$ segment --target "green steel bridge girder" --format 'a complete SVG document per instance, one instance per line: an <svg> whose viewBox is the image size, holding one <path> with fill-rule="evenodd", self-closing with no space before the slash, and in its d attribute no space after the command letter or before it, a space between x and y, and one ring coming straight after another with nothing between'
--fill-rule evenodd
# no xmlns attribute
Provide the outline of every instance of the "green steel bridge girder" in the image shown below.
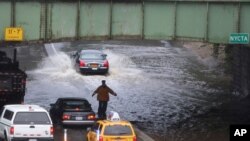
<svg viewBox="0 0 250 141"><path fill-rule="evenodd" d="M0 2L0 28L1 32L0 37L0 41L4 41L4 31L6 27L22 27L24 30L24 41L43 41L69 39L100 39L131 38L140 39L195 40L216 43L228 43L230 33L250 33L250 0L240 0L236 1L232 0L171 0L155 0L133 1L114 1L116 0L104 1L100 0L92 1L74 0L70 1L56 0L52 1L32 0L14 0L10 1L4 0Z"/></svg>

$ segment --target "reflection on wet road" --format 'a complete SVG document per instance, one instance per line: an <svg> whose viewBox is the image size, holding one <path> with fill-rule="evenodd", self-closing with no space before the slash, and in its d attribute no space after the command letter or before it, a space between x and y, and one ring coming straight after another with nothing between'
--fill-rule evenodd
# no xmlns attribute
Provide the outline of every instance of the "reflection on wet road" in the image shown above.
<svg viewBox="0 0 250 141"><path fill-rule="evenodd" d="M86 138L86 129L84 128L76 127L78 128L73 127L67 128L69 127L64 128L60 126L57 126L55 130L54 139L56 141L87 141Z"/></svg>
<svg viewBox="0 0 250 141"><path fill-rule="evenodd" d="M218 75L215 71L204 64L199 60L190 51L180 47L173 47L166 43L143 45L109 43L68 44L48 44L44 50L38 47L36 52L34 48L26 49L27 50L33 50L32 55L39 57L34 60L19 56L20 59L26 60L22 62L26 69L29 77L27 84L27 94L25 98L25 103L32 103L41 105L49 109L49 104L55 102L57 98L70 96L83 97L87 98L92 104L94 111L97 111L98 104L95 97L91 97L91 93L101 84L101 80L105 79L107 83L118 95L117 97L112 97L109 103L108 110L114 110L120 113L122 117L128 120L133 121L140 127L152 134L156 134L160 135L166 132L168 128L194 116L200 115L215 106L221 103L226 96L223 87L217 84L215 88L214 83L220 81ZM75 72L70 58L68 54L72 51L83 48L98 48L103 50L108 56L110 63L110 70L109 74L105 76L97 75L82 75Z"/></svg>

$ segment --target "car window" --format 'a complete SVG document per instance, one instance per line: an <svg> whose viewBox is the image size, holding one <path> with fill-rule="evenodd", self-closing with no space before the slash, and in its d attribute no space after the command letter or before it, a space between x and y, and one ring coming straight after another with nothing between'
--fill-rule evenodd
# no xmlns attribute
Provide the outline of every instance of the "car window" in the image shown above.
<svg viewBox="0 0 250 141"><path fill-rule="evenodd" d="M111 126L106 126L106 128L104 130L104 135L120 135L118 136L127 135L132 135L132 131L130 127L131 126L125 125L113 125Z"/></svg>
<svg viewBox="0 0 250 141"><path fill-rule="evenodd" d="M48 116L47 113L43 112L18 112L15 117L14 122L14 124L51 124Z"/></svg>
<svg viewBox="0 0 250 141"><path fill-rule="evenodd" d="M84 60L85 59L101 60L105 60L105 56L101 55L103 54L97 53L82 53L80 57L80 58Z"/></svg>
<svg viewBox="0 0 250 141"><path fill-rule="evenodd" d="M13 112L9 110L5 110L4 116L3 117L8 120L11 120L13 116L14 112Z"/></svg>
<svg viewBox="0 0 250 141"><path fill-rule="evenodd" d="M64 109L77 109L75 108L82 109L89 109L90 108L90 104L86 101L82 100L82 101L73 100L71 101L64 101L62 106L63 106Z"/></svg>

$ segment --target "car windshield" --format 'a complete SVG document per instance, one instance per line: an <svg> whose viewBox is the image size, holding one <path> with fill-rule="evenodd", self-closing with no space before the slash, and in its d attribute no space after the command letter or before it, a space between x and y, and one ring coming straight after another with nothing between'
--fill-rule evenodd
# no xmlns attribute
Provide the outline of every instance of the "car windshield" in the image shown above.
<svg viewBox="0 0 250 141"><path fill-rule="evenodd" d="M71 101L64 101L63 104L63 108L66 109L89 109L90 107L89 103L88 102L83 100L81 101L77 100L79 101L73 100Z"/></svg>
<svg viewBox="0 0 250 141"><path fill-rule="evenodd" d="M130 127L131 126L125 125L113 125L111 126L106 126L105 130L104 131L104 135L117 135L121 136L125 135L124 136L128 135L132 135L132 131Z"/></svg>
<svg viewBox="0 0 250 141"><path fill-rule="evenodd" d="M18 112L15 117L14 122L14 124L51 124L48 116L45 112Z"/></svg>
<svg viewBox="0 0 250 141"><path fill-rule="evenodd" d="M99 53L82 53L80 57L80 59L87 60L105 60L105 56L103 54Z"/></svg>

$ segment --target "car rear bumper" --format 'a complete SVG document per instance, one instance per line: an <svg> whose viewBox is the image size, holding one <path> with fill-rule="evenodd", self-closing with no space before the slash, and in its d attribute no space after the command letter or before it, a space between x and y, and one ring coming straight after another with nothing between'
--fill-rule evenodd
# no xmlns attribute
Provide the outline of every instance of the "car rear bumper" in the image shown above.
<svg viewBox="0 0 250 141"><path fill-rule="evenodd" d="M25 138L18 137L14 138L11 138L11 141L54 141L54 138L48 138L50 137L46 138L34 138L36 137L30 138L25 137L27 138Z"/></svg>
<svg viewBox="0 0 250 141"><path fill-rule="evenodd" d="M108 68L106 67L91 68L88 67L81 67L80 70L81 73L107 73L108 72Z"/></svg>
<svg viewBox="0 0 250 141"><path fill-rule="evenodd" d="M91 120L87 121L77 121L69 120L65 120L61 122L63 123L61 124L66 125L90 125L94 123L96 121Z"/></svg>

